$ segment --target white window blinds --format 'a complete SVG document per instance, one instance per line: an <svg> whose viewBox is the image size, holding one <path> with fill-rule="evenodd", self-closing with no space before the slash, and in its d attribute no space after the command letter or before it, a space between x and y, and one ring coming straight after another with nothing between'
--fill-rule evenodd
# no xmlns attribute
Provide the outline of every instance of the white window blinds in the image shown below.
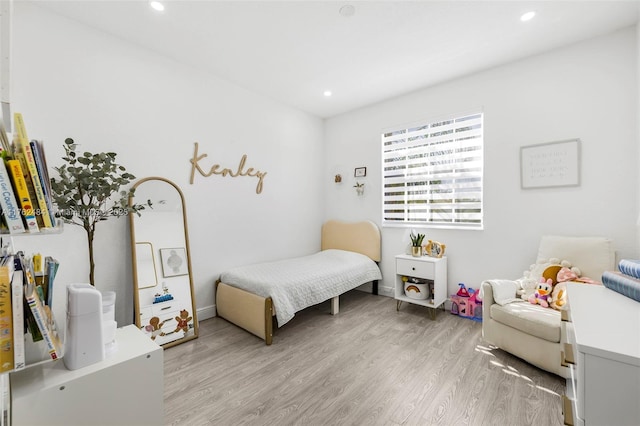
<svg viewBox="0 0 640 426"><path fill-rule="evenodd" d="M483 221L482 196L483 190L483 113L476 113L405 128L392 129L382 134L383 186L383 225L408 224L462 228L482 229Z"/></svg>

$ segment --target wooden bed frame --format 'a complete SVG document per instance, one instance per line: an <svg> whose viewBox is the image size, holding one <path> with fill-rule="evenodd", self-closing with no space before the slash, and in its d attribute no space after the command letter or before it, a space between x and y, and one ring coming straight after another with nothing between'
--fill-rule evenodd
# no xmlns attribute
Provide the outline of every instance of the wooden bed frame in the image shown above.
<svg viewBox="0 0 640 426"><path fill-rule="evenodd" d="M232 286L217 280L215 284L216 304L217 315L261 338L269 345L272 343L273 333L273 325L275 312L271 297L266 298ZM330 220L322 226L322 237L321 250L338 249L356 252L366 255L376 262L381 262L381 238L379 229L375 223L368 221L350 223L334 220ZM331 304L331 315L337 314L339 309L339 297L333 297ZM378 282L373 281L373 294L377 294Z"/></svg>

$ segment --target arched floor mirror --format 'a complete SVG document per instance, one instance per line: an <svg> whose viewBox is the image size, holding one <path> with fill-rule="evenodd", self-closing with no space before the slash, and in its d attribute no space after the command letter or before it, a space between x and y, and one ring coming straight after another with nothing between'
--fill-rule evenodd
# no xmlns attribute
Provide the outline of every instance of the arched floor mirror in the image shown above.
<svg viewBox="0 0 640 426"><path fill-rule="evenodd" d="M159 345L169 347L195 338L199 335L193 284L185 203L183 193L176 184L162 177L148 177L138 181L133 185L134 193L129 199L129 205L142 204L146 206L139 216L134 213L129 215L130 225L134 295L135 322L140 329Z"/></svg>

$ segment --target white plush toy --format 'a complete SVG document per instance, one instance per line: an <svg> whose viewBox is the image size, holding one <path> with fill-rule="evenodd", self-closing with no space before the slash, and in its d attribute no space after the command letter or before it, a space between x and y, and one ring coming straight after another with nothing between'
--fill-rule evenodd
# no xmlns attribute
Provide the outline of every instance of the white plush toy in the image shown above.
<svg viewBox="0 0 640 426"><path fill-rule="evenodd" d="M535 293L538 283L539 283L544 271L551 265L560 265L560 259L554 258L546 260L539 260L534 264L530 265L529 270L523 272L523 277L517 280L519 287L517 291L517 296L526 301Z"/></svg>

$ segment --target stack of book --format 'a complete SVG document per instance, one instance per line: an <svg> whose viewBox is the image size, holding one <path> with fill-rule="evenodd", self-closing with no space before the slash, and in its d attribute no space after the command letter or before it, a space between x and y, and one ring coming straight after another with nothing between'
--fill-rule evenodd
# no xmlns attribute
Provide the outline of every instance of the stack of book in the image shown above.
<svg viewBox="0 0 640 426"><path fill-rule="evenodd" d="M7 254L0 257L0 373L24 369L26 365L25 339L30 337L35 342L42 341L50 358L57 359L61 356L61 345L50 309L53 291L53 284L58 267L58 262L49 256L43 260L40 255L35 255L31 258L26 258L21 251L16 254Z"/></svg>
<svg viewBox="0 0 640 426"><path fill-rule="evenodd" d="M33 233L56 227L55 213L53 208L51 186L42 141L28 139L24 121L20 113L14 113L14 125L15 131L11 143L3 125L0 121L0 177L0 206L1 212L0 233L19 234L28 232Z"/></svg>
<svg viewBox="0 0 640 426"><path fill-rule="evenodd" d="M640 260L623 259L618 262L618 271L606 271L603 273L602 280L603 284L608 288L635 300L640 302Z"/></svg>

